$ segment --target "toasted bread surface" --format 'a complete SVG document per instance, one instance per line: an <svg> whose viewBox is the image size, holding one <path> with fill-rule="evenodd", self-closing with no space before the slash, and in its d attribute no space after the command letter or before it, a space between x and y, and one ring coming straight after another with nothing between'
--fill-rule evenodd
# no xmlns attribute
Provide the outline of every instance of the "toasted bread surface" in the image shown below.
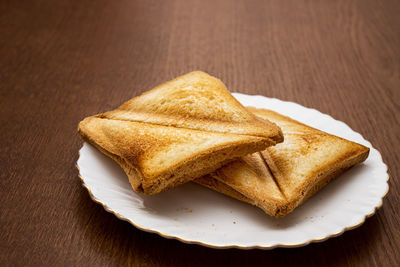
<svg viewBox="0 0 400 267"><path fill-rule="evenodd" d="M280 126L285 135L285 141L273 147L268 147L256 155L262 158L259 165L250 165L243 160L248 156L230 163L215 172L212 177L237 191L249 199L251 203L260 207L267 213L276 217L283 217L314 194L331 180L347 169L365 160L369 152L369 148L353 142L320 131L272 111L253 108L248 108L256 115L269 120ZM271 198L274 196L280 196L280 198ZM266 186L270 184L275 184L275 186ZM218 186L213 187L218 191Z"/></svg>

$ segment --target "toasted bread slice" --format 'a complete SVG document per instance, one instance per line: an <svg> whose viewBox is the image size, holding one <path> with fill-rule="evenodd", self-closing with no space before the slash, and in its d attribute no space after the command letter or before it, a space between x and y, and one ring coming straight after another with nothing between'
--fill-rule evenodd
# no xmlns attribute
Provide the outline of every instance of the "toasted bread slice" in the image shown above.
<svg viewBox="0 0 400 267"><path fill-rule="evenodd" d="M250 157L257 157L259 164L249 164L247 156L226 165L207 177L203 177L194 181L220 192L250 203L259 207L272 216L281 217L286 215L314 194L334 178L350 167L363 161L368 157L369 148L361 145L326 133L310 127L272 111L249 108L256 115L269 120L280 126L285 134L285 141L273 147L269 147L259 153L255 153ZM206 179L212 179L217 181L205 182ZM239 194L229 193L235 190ZM230 187L229 191L226 187Z"/></svg>
<svg viewBox="0 0 400 267"><path fill-rule="evenodd" d="M272 145L283 141L283 136L279 127L267 120L259 118L250 112L233 97L220 80L201 71L195 71L184 75L158 86L147 92L126 102L115 110L101 114L100 117L122 120L142 122L174 127L201 130L211 132L231 133L257 136L267 138Z"/></svg>
<svg viewBox="0 0 400 267"><path fill-rule="evenodd" d="M232 97L220 80L202 72L192 72L159 86L148 92L125 103L118 109L86 118L79 125L78 130L83 138L94 145L105 154L117 161L127 174L134 190L147 194L154 194L214 171L232 159L262 150L283 140L283 136L279 127L268 121L256 117Z"/></svg>

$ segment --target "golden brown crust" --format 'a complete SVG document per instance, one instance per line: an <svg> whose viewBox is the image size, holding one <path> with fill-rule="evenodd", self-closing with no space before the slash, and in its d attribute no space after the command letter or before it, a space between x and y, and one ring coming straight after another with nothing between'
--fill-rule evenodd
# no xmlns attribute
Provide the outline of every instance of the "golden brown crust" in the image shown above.
<svg viewBox="0 0 400 267"><path fill-rule="evenodd" d="M279 218L288 214L327 184L331 180L349 168L364 161L368 156L369 148L353 142L328 134L303 124L275 112L261 109L248 108L258 116L268 119L280 126L285 134L285 141L273 147L268 147L260 153L256 153L230 163L215 172L212 177L246 197L253 204L263 209L266 213ZM260 154L264 161L258 160L259 164L250 163L246 158L253 157ZM222 186L207 186L225 194L226 189L221 190Z"/></svg>

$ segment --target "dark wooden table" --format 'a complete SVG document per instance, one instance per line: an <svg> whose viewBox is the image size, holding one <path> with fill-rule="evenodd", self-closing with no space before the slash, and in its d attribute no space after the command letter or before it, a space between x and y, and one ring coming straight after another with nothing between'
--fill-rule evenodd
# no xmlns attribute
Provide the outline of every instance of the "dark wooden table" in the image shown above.
<svg viewBox="0 0 400 267"><path fill-rule="evenodd" d="M400 128L400 1L388 1L155 1L59 0L15 1L0 0L0 265L73 266L167 265L256 265L306 264L311 266L338 265L361 266L398 266L400 241L399 223ZM76 131L78 122L86 116L116 107L122 102L180 74L198 69L206 71L222 79L231 91L264 95L294 102L317 109L345 122L371 142L380 151L389 168L390 190L380 209L360 227L330 240L295 249L253 250L218 250L183 243L140 231L128 223L120 220L92 201L80 182L75 165L82 142Z"/></svg>

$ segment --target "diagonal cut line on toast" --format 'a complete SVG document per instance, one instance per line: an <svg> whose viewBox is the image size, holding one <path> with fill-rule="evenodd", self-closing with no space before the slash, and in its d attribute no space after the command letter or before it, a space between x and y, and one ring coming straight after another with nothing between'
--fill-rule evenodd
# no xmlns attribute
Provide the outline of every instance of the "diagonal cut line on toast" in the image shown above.
<svg viewBox="0 0 400 267"><path fill-rule="evenodd" d="M172 127L191 130L199 130L212 133L230 133L240 135L250 135L264 138L268 139L271 145L273 145L283 141L283 136L278 127L270 122L265 120L260 120L256 117L261 123L267 125L271 128L273 132L265 134L266 129L257 129L257 131L264 131L263 134L254 134L246 132L245 130L237 132L228 131L225 129L230 129L232 125L229 123L222 121L217 122L219 125L218 129L214 129L211 125L211 127L207 129L203 129L194 127L189 127L192 125L181 126L175 123L173 124L169 124L160 122L156 122L143 120L124 117L113 116L109 116L110 112L100 114L94 116L98 118L103 119L131 122L136 122L149 124L168 127ZM207 121L205 120L197 119L193 120L192 124L200 124ZM244 123L239 126L244 129L248 126ZM161 113L156 115L161 119L163 116ZM118 112L117 110L111 112ZM167 116L165 118L171 118Z"/></svg>
<svg viewBox="0 0 400 267"><path fill-rule="evenodd" d="M266 168L269 172L277 187L282 195L286 200L288 199L284 191L278 181L273 171L271 170L270 166L267 162L266 158L263 153L257 152L263 160L264 164ZM274 162L270 160L270 164Z"/></svg>
<svg viewBox="0 0 400 267"><path fill-rule="evenodd" d="M157 126L168 127L190 130L201 131L198 129L186 127L181 127L174 125L166 125L158 123L139 121L141 120L132 120L121 118L111 118L105 117L101 114L98 114L93 116L99 119L110 120L117 121L130 122L143 123ZM278 135L276 135L266 139L270 140L269 141L270 145L274 145L282 141L282 136ZM200 130L202 131L212 133L224 133L224 132L209 130ZM232 133L232 134L244 136L248 136L248 134L240 133Z"/></svg>

